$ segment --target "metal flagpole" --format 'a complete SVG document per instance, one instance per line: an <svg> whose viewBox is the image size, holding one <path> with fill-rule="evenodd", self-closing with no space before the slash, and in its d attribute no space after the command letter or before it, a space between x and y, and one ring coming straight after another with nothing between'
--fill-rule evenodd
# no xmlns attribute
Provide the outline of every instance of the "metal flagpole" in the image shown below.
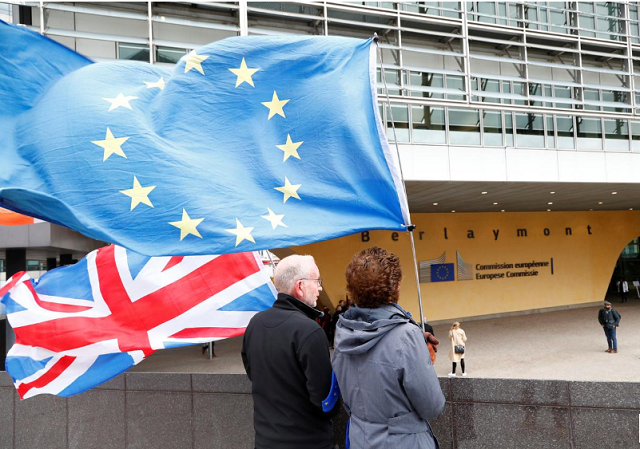
<svg viewBox="0 0 640 449"><path fill-rule="evenodd" d="M380 60L381 79L383 83L386 96L387 104L390 115L395 145L403 188L408 204L408 199L404 177L400 157L399 147L396 132L395 124L393 118L393 112L391 106L389 93L386 81L383 58L381 49L379 45L379 39L376 32L374 35L374 40ZM416 227L413 223L405 225L410 237L411 246L414 264L414 272L416 280L418 300L419 304L420 322L424 333L425 329L423 307L419 278L419 272L413 232Z"/></svg>

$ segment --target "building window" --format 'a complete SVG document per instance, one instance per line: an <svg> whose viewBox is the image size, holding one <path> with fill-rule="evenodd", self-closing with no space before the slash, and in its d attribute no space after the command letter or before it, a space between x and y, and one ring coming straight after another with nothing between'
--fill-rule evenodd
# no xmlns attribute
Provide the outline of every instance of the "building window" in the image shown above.
<svg viewBox="0 0 640 449"><path fill-rule="evenodd" d="M455 145L480 145L480 122L478 110L453 109L449 108L448 112L449 126L449 131L450 144Z"/></svg>
<svg viewBox="0 0 640 449"><path fill-rule="evenodd" d="M393 119L393 123L395 126L395 131L398 142L410 142L409 133L409 120L408 105L391 105L391 111L387 105L387 135L389 140L394 140L394 133L391 120Z"/></svg>
<svg viewBox="0 0 640 449"><path fill-rule="evenodd" d="M631 143L632 147L632 151L640 152L640 122L632 122L634 121L630 122L631 128L632 138Z"/></svg>
<svg viewBox="0 0 640 449"><path fill-rule="evenodd" d="M547 148L555 148L555 130L553 116L547 115L546 118L546 122Z"/></svg>
<svg viewBox="0 0 640 449"><path fill-rule="evenodd" d="M594 119L581 117L577 117L577 137L578 149L585 150L602 150L602 128L600 119Z"/></svg>
<svg viewBox="0 0 640 449"><path fill-rule="evenodd" d="M502 131L502 123L501 112L485 111L483 115L484 146L503 146Z"/></svg>
<svg viewBox="0 0 640 449"><path fill-rule="evenodd" d="M461 95L447 94L446 98L450 100L465 100L467 95L463 95L466 92L464 80L464 76L448 75L445 77L446 85L447 89L453 89L460 92Z"/></svg>
<svg viewBox="0 0 640 449"><path fill-rule="evenodd" d="M542 114L528 114L516 113L516 121L517 147L536 148L545 148L544 124Z"/></svg>
<svg viewBox="0 0 640 449"><path fill-rule="evenodd" d="M408 1L406 2L399 2L399 4L403 10L415 13L423 14L427 15L447 17L459 19L461 11L460 2L447 2L425 1Z"/></svg>
<svg viewBox="0 0 640 449"><path fill-rule="evenodd" d="M574 118L570 116L556 116L558 143L558 148L563 149L575 149L574 132Z"/></svg>
<svg viewBox="0 0 640 449"><path fill-rule="evenodd" d="M444 75L440 74L425 72L408 72L408 86L406 86L410 96L437 99L443 99L444 97L443 91L444 87Z"/></svg>
<svg viewBox="0 0 640 449"><path fill-rule="evenodd" d="M122 43L118 43L118 59L127 60L131 60L149 62L149 47L145 45L140 44Z"/></svg>
<svg viewBox="0 0 640 449"><path fill-rule="evenodd" d="M612 120L604 119L605 141L605 150L622 151L629 151L629 139L628 124L626 120Z"/></svg>
<svg viewBox="0 0 640 449"><path fill-rule="evenodd" d="M186 49L166 47L162 47L158 46L156 49L156 62L176 64L187 52Z"/></svg>
<svg viewBox="0 0 640 449"><path fill-rule="evenodd" d="M28 260L27 259L26 264L27 271L46 271L46 261L34 260Z"/></svg>
<svg viewBox="0 0 640 449"><path fill-rule="evenodd" d="M384 91L384 84L386 83L388 90L388 95L402 95L399 88L400 84L399 74L398 70L392 69L385 69L384 76L385 78L383 82L382 77L381 71L378 67L377 71L378 93L382 95L387 95Z"/></svg>
<svg viewBox="0 0 640 449"><path fill-rule="evenodd" d="M426 106L412 106L413 143L423 143L442 144L446 143L445 126L445 121L444 108L437 108Z"/></svg>
<svg viewBox="0 0 640 449"><path fill-rule="evenodd" d="M506 146L510 147L514 147L514 137L513 118L511 112L505 112L504 117L505 124L505 128Z"/></svg>
<svg viewBox="0 0 640 449"><path fill-rule="evenodd" d="M1 19L9 23L12 23L12 5L7 3L0 3L0 19Z"/></svg>

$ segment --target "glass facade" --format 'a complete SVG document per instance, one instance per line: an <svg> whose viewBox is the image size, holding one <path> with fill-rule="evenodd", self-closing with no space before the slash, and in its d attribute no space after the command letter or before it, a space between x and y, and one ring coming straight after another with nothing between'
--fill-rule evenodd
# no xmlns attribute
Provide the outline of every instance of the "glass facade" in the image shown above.
<svg viewBox="0 0 640 449"><path fill-rule="evenodd" d="M390 128L387 136L405 144L460 145L619 152L640 151L640 94L636 94L635 82L640 82L640 2L473 1L465 2L419 1L395 2L249 2L245 5L235 2L181 4L169 3L33 3L33 28L91 57L136 60L173 64L190 49L230 36L283 34L332 35L366 38L379 35L379 51L378 88L381 104L389 93L391 106L384 104L381 111L388 128L395 124L395 136Z"/></svg>

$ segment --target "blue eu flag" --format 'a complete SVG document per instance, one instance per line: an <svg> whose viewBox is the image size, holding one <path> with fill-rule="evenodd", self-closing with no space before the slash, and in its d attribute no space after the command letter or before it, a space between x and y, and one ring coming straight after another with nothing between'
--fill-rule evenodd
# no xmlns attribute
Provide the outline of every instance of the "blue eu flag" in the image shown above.
<svg viewBox="0 0 640 449"><path fill-rule="evenodd" d="M445 263L443 264L433 264L430 266L431 270L431 282L436 282L455 281L455 271L453 263Z"/></svg>
<svg viewBox="0 0 640 449"><path fill-rule="evenodd" d="M75 229L92 238L118 244L147 255L215 254L300 245L371 229L403 230L409 218L396 155L389 147L376 105L375 54L371 41L333 37L238 37L207 45L184 56L172 71L145 63L124 61L94 63L46 38L21 27L0 22L0 206Z"/></svg>

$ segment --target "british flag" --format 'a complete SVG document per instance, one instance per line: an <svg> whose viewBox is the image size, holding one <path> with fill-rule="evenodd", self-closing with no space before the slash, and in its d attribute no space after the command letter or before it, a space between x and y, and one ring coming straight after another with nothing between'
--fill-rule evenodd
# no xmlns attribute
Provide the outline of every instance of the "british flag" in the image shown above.
<svg viewBox="0 0 640 449"><path fill-rule="evenodd" d="M24 399L40 394L52 394L66 397L88 390L118 375L159 349L200 343L242 335L251 317L258 312L269 308L275 300L276 292L259 256L255 253L241 253L217 256L146 257L117 246L109 246L95 251L73 266L63 267L47 272L37 283L24 272L14 275L0 291L10 324L15 330L16 342L9 352L6 361L6 370L12 377L20 397Z"/></svg>

